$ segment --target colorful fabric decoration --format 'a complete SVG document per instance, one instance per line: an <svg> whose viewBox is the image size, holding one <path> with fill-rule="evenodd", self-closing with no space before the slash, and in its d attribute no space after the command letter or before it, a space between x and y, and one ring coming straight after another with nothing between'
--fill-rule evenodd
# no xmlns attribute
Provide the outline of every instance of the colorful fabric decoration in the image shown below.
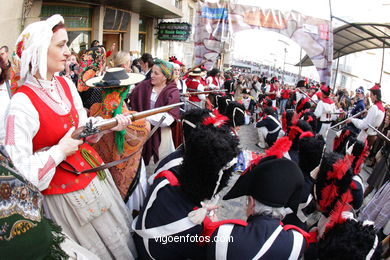
<svg viewBox="0 0 390 260"><path fill-rule="evenodd" d="M83 54L81 58L79 75L78 86L78 91L81 92L88 90L90 88L84 83L89 79L94 77L101 73L104 69L106 62L106 58L105 51L103 47L93 47L88 50Z"/></svg>
<svg viewBox="0 0 390 260"><path fill-rule="evenodd" d="M173 79L174 68L173 65L166 61L159 59L155 59L154 62L155 65L159 67L164 75L167 79L167 83L172 81Z"/></svg>
<svg viewBox="0 0 390 260"><path fill-rule="evenodd" d="M103 100L102 107L102 113L105 118L113 118L117 115L122 113L122 108L124 99L126 98L130 88L128 87L122 87L120 88L108 88L102 89ZM123 153L124 149L125 135L127 131L123 130L121 131L115 131L115 140L117 151L121 154Z"/></svg>

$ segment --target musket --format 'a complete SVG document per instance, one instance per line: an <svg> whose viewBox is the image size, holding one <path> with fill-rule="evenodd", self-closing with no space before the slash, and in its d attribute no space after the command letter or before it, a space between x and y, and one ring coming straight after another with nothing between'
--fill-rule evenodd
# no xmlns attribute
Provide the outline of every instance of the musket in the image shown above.
<svg viewBox="0 0 390 260"><path fill-rule="evenodd" d="M191 101L187 100L185 101L188 102L188 103L201 109L203 109L202 106L199 105Z"/></svg>
<svg viewBox="0 0 390 260"><path fill-rule="evenodd" d="M86 137L92 135L96 134L105 130L108 130L118 125L118 121L114 118L110 118L112 119L107 119L97 123L93 125L92 121L87 122L86 125L78 128L72 133L72 138L77 139L81 139ZM179 102L181 103L177 103L148 110L131 114L125 116L131 119L131 121L135 121L139 119L147 117L152 115L169 111L174 108L178 107L184 104L184 102Z"/></svg>
<svg viewBox="0 0 390 260"><path fill-rule="evenodd" d="M354 118L359 116L365 112L367 112L367 110L364 110L360 112L350 117L349 117L342 121L331 127L330 128L332 129L338 127L338 126L343 124L350 119Z"/></svg>
<svg viewBox="0 0 390 260"><path fill-rule="evenodd" d="M180 94L183 96L187 95L185 94L193 95L206 94L215 93L224 92L228 91L225 89L221 89L223 90L210 90L206 91L192 92L188 92L184 94Z"/></svg>
<svg viewBox="0 0 390 260"><path fill-rule="evenodd" d="M370 124L368 124L368 126L379 134L380 138L387 142L389 145L390 143L390 139L385 135L377 129Z"/></svg>
<svg viewBox="0 0 390 260"><path fill-rule="evenodd" d="M312 99L308 94L304 92L299 88L297 88L297 90L310 99L313 103L318 104L318 102Z"/></svg>
<svg viewBox="0 0 390 260"><path fill-rule="evenodd" d="M205 61L204 61L198 65L192 68L186 72L183 76L184 76L195 70L195 69L204 65L207 61L206 59Z"/></svg>

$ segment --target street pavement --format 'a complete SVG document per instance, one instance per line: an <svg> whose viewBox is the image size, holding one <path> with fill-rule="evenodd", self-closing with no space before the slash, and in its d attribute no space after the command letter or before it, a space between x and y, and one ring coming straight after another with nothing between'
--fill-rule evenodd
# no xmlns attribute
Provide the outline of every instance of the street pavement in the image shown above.
<svg viewBox="0 0 390 260"><path fill-rule="evenodd" d="M241 219L246 220L246 196L242 196L242 197L225 201L221 199L231 188L237 180L240 174L233 174L229 182L228 186L223 189L219 194L220 198L220 207L217 211L217 215L220 220L229 219ZM241 126L241 127L238 133L240 140L240 148L244 150L248 150L258 152L263 152L264 150L255 145L258 143L259 139L258 140L257 130L253 124Z"/></svg>

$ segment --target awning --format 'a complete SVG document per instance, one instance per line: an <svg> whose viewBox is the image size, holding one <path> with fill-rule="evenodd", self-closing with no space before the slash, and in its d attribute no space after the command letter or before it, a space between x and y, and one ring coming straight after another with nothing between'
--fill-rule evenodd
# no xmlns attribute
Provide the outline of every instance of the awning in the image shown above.
<svg viewBox="0 0 390 260"><path fill-rule="evenodd" d="M151 17L161 19L165 19L182 18L182 12L177 8L171 4L171 1L167 0L91 0L75 1L65 0L62 2L68 2L81 3L95 5L105 5L115 7L123 10L127 10L133 12L138 13L143 16Z"/></svg>
<svg viewBox="0 0 390 260"><path fill-rule="evenodd" d="M343 56L353 53L365 50L383 48L390 48L390 24L362 23L349 23L334 29L334 41L333 60ZM302 60L294 66L313 66L311 59L306 55Z"/></svg>

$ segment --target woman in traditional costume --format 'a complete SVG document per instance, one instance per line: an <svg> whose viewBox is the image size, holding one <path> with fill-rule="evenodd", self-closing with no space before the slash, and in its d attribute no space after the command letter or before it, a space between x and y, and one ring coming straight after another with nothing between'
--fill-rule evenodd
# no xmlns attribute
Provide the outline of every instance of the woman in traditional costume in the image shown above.
<svg viewBox="0 0 390 260"><path fill-rule="evenodd" d="M124 130L106 134L96 143L92 145L105 162L111 162L131 156L129 159L117 165L110 167L110 171L120 193L122 197L127 204L130 210L135 210L139 211L145 197L147 188L145 165L141 160L142 147L150 130L150 123L145 119L140 119L135 121ZM122 68L113 68L108 70L104 76L94 77L86 82L87 86L99 89L102 92L103 102L93 104L90 110L90 115L95 116L99 116L105 119L109 119L114 117L119 114L131 112L127 108L124 100L129 92L130 86L141 81L146 77L141 74L128 73ZM134 185L137 185L136 190L134 190ZM140 185L135 184L139 181ZM136 192L133 195L132 191Z"/></svg>
<svg viewBox="0 0 390 260"><path fill-rule="evenodd" d="M151 80L146 80L137 85L132 92L130 101L132 110L141 112L147 110L180 102L180 96L179 91L174 80L174 73L172 64L162 60L156 59L152 68ZM179 108L174 108L168 112L162 113L147 117L147 119L152 125L156 125L160 120L162 116L166 117L161 125L161 129L157 130L143 148L143 158L147 166L153 156L155 163L175 150L172 136L171 127L178 118L180 113Z"/></svg>
<svg viewBox="0 0 390 260"><path fill-rule="evenodd" d="M15 166L25 178L40 189L44 195L48 215L74 240L103 259L130 259L137 257L130 231L131 218L108 170L83 174L78 173L101 165L103 161L94 149L89 145L71 137L74 128L85 125L87 120L98 121L98 118L88 118L77 90L71 80L53 75L63 70L66 60L70 53L67 46L68 38L63 19L60 15L54 15L46 20L30 24L17 39L17 54L21 61L21 86L13 97L6 115L6 131L0 135L5 135L5 147ZM120 131L132 122L122 115L115 116L119 125L110 130ZM84 141L91 142L97 141L101 135L96 135Z"/></svg>

